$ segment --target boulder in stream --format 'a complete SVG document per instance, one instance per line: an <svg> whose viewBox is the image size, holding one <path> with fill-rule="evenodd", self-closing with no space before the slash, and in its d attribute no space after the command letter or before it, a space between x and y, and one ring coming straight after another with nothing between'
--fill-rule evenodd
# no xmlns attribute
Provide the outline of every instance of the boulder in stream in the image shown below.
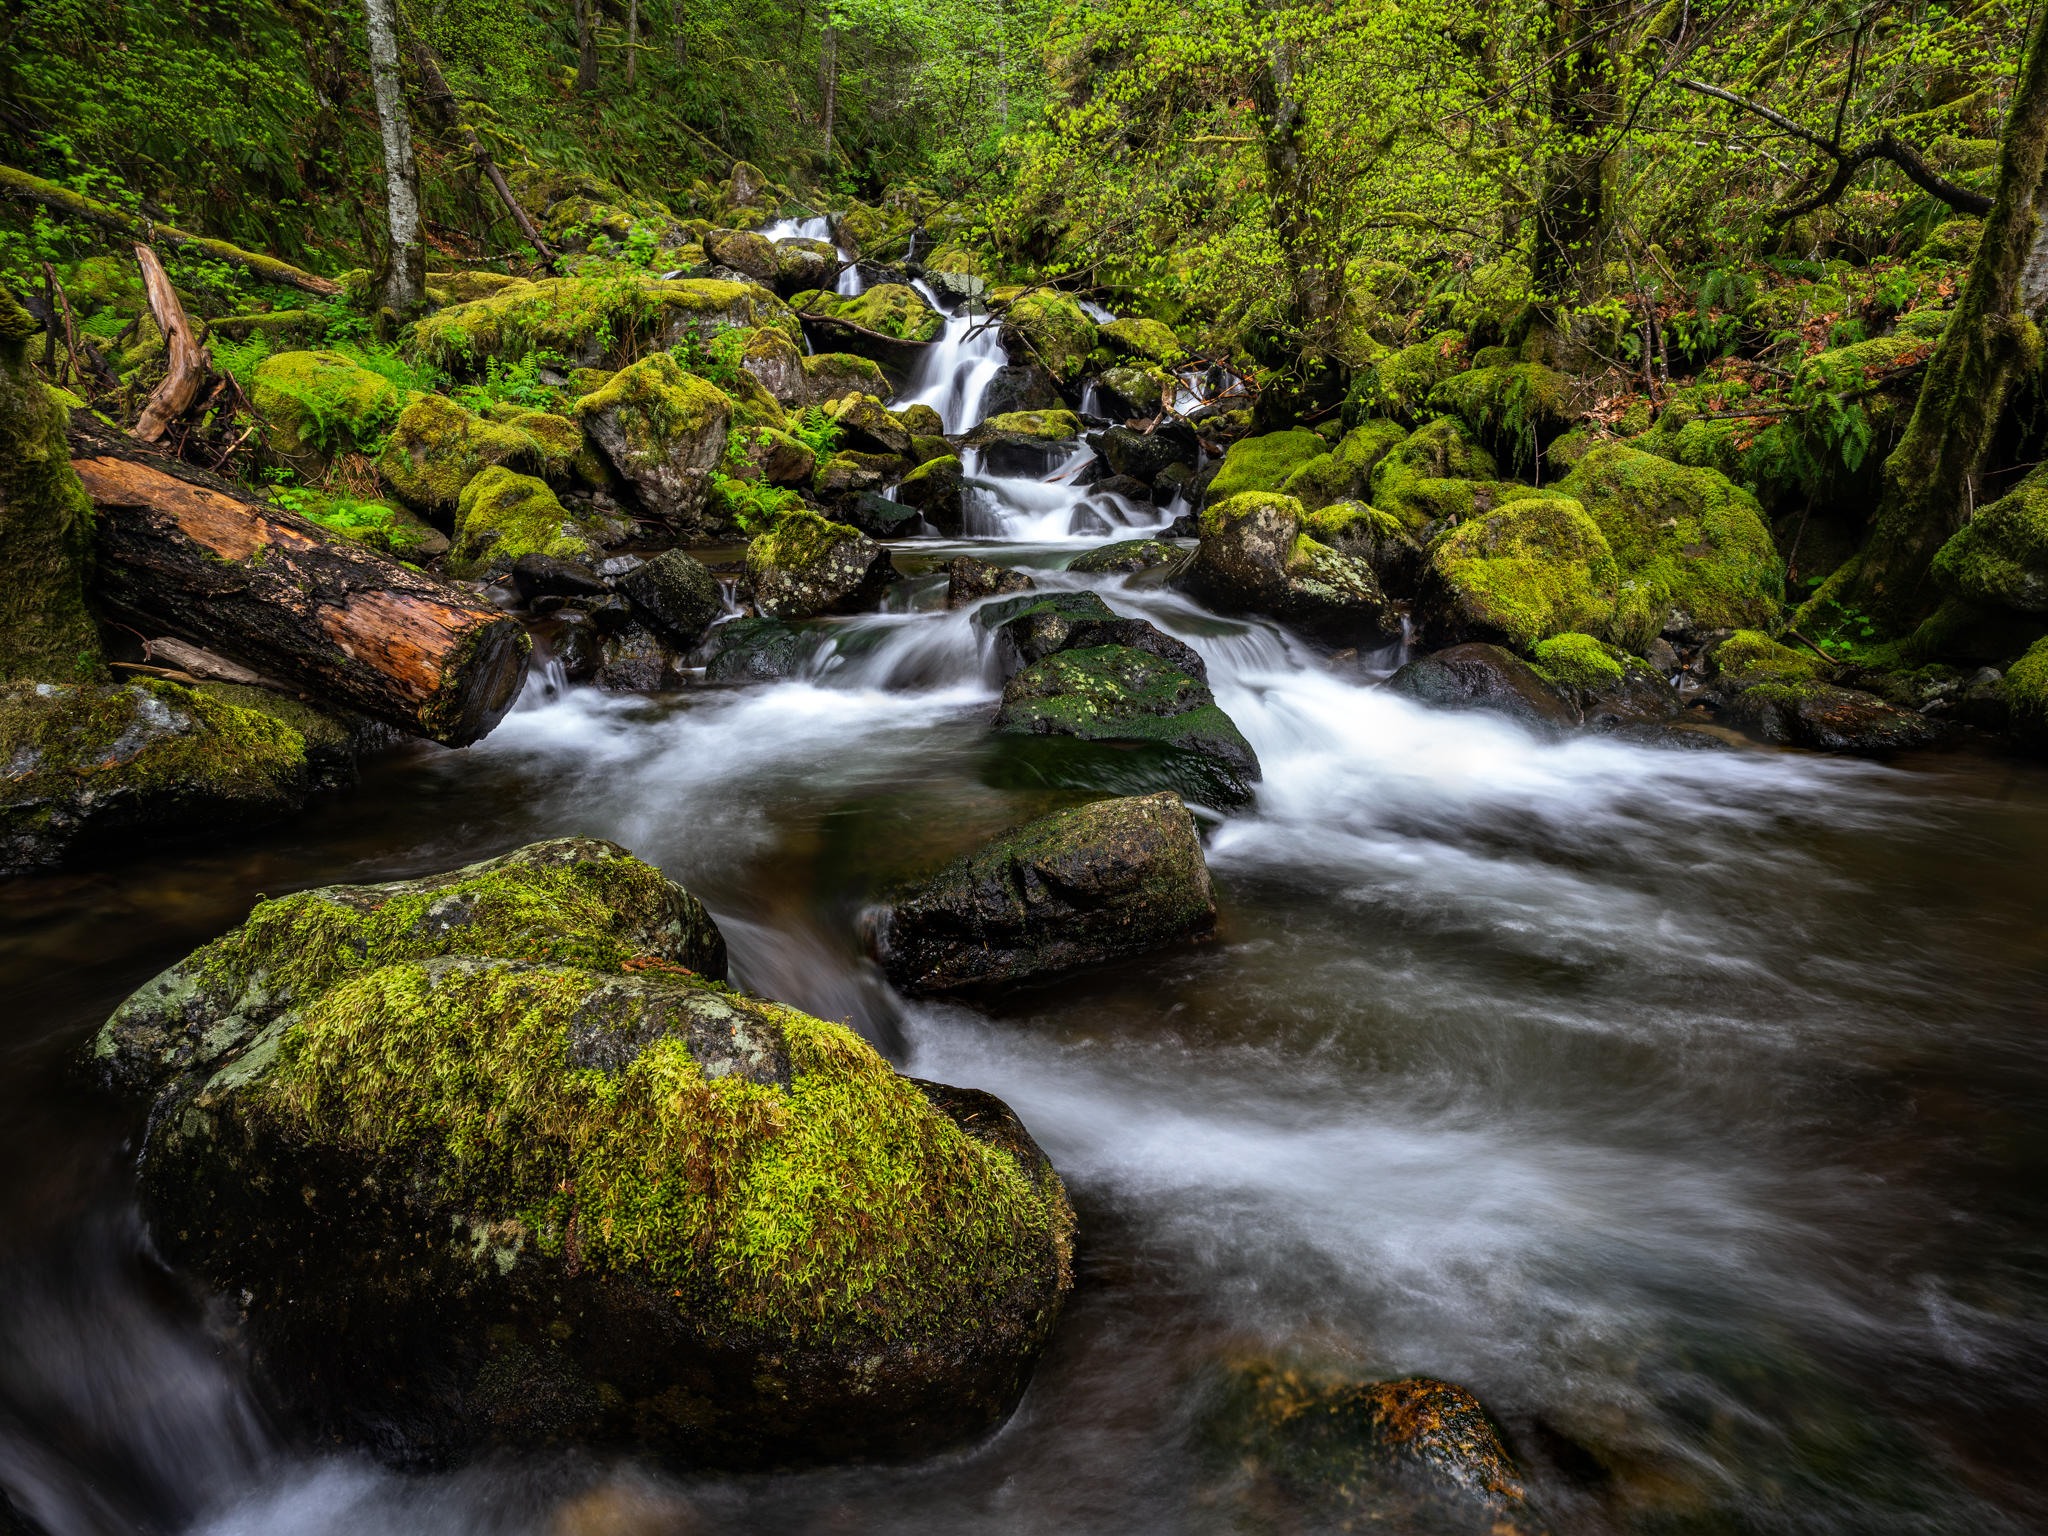
<svg viewBox="0 0 2048 1536"><path fill-rule="evenodd" d="M784 515L771 530L755 537L748 546L747 567L756 606L765 616L786 620L805 619L829 613L851 613L873 608L897 576L888 551L861 532L808 511Z"/></svg>
<svg viewBox="0 0 2048 1536"><path fill-rule="evenodd" d="M1376 645L1400 637L1400 615L1385 597L1368 563L1340 553L1310 535L1302 505L1288 496L1249 491L1203 508L1200 541L1193 560L1174 580L1180 586L1225 612L1261 613L1334 645Z"/></svg>
<svg viewBox="0 0 2048 1536"><path fill-rule="evenodd" d="M571 1444L728 1468L927 1455L988 1431L1016 1402L1070 1289L1073 1216L1059 1179L1013 1114L991 1095L902 1078L852 1031L724 987L722 940L693 898L617 846L571 838L424 880L316 891L258 905L247 921L139 990L101 1034L100 1061L124 1080L161 1089L141 1161L142 1205L160 1251L228 1298L225 1320L280 1413L319 1439L362 1445L400 1464L442 1464L494 1445Z"/></svg>
<svg viewBox="0 0 2048 1536"><path fill-rule="evenodd" d="M1555 736L1577 730L1583 720L1578 705L1568 691L1529 663L1500 646L1477 642L1458 645L1412 661L1395 672L1386 685L1389 690L1433 707L1472 709L1502 715L1539 733Z"/></svg>
<svg viewBox="0 0 2048 1536"><path fill-rule="evenodd" d="M894 493L894 500L916 508L926 521L943 536L958 538L964 527L963 473L960 459L951 453L927 460L902 478Z"/></svg>
<svg viewBox="0 0 2048 1536"><path fill-rule="evenodd" d="M941 993L1032 979L1184 942L1211 930L1216 916L1211 884L1193 817L1176 795L1160 793L1094 802L1039 818L952 862L888 908L876 925L880 963L897 987L911 993Z"/></svg>
<svg viewBox="0 0 2048 1536"><path fill-rule="evenodd" d="M1756 631L1740 630L1717 643L1707 656L1714 673L1709 689L1723 716L1770 742L1850 755L1879 756L1928 744L1946 732L1944 722L1918 712L1899 708L1871 693L1834 685L1834 667L1819 657L1787 647Z"/></svg>
<svg viewBox="0 0 2048 1536"><path fill-rule="evenodd" d="M1083 590L1015 598L986 605L974 614L975 625L993 636L1000 665L1006 676L1057 652L1110 645L1125 646L1152 654L1203 683L1208 681L1206 663L1190 645L1164 633L1147 620L1119 616L1095 593Z"/></svg>
<svg viewBox="0 0 2048 1536"><path fill-rule="evenodd" d="M956 609L985 597L1033 591L1036 585L1032 577L1023 572L999 566L972 556L960 555L947 565L948 581L946 607Z"/></svg>
<svg viewBox="0 0 2048 1536"><path fill-rule="evenodd" d="M1188 551L1157 538L1138 538L1111 543L1086 552L1070 562L1067 568L1076 573L1099 574L1133 574L1160 566L1171 565L1185 558Z"/></svg>
<svg viewBox="0 0 2048 1536"><path fill-rule="evenodd" d="M1250 802L1260 771L1256 754L1202 680L1157 655L1120 643L1054 652L1021 670L1007 683L993 727L999 736L1019 738L1017 753L1025 777L1046 783L1121 791L1170 788L1199 803L1225 808Z"/></svg>

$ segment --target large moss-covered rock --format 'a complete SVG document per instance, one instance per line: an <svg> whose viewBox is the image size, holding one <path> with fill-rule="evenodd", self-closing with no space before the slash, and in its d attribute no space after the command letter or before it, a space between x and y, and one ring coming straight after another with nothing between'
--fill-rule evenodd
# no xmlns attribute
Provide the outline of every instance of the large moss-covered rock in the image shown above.
<svg viewBox="0 0 2048 1536"><path fill-rule="evenodd" d="M1936 580L1947 593L1972 602L2034 614L2048 613L2048 476L2037 471L2004 497L1980 510L1938 550L1932 568Z"/></svg>
<svg viewBox="0 0 2048 1536"><path fill-rule="evenodd" d="M810 404L811 392L805 366L806 358L801 348L781 332L772 328L764 328L753 332L743 351L740 366L757 380L765 390L785 408L796 410Z"/></svg>
<svg viewBox="0 0 2048 1536"><path fill-rule="evenodd" d="M415 323L412 342L414 353L452 372L480 371L486 358L515 359L537 350L554 352L574 366L597 366L618 350L626 354L672 346L689 336L703 343L725 331L774 327L796 344L802 337L795 316L773 293L757 284L705 279L668 280L610 274L523 283L487 297L444 309Z"/></svg>
<svg viewBox="0 0 2048 1536"><path fill-rule="evenodd" d="M422 514L445 521L453 515L464 487L482 468L504 465L560 481L569 478L584 445L580 429L563 417L534 413L507 422L485 418L441 394L421 394L399 414L378 460L379 477L398 499Z"/></svg>
<svg viewBox="0 0 2048 1536"><path fill-rule="evenodd" d="M1305 513L1303 529L1310 538L1342 554L1361 560L1370 568L1385 594L1403 599L1414 595L1425 565L1425 554L1400 517L1355 501L1340 501Z"/></svg>
<svg viewBox="0 0 2048 1536"><path fill-rule="evenodd" d="M1740 630L1716 644L1709 654L1712 694L1723 715L1768 741L1826 752L1879 756L1929 743L1942 733L1942 724L1915 711L1898 708L1872 693L1834 685L1834 667L1815 656L1787 647L1754 630Z"/></svg>
<svg viewBox="0 0 2048 1536"><path fill-rule="evenodd" d="M755 537L748 546L746 561L756 607L766 616L787 620L807 619L830 613L858 612L874 607L897 576L887 550L863 533L808 511L783 516L771 530Z"/></svg>
<svg viewBox="0 0 2048 1536"><path fill-rule="evenodd" d="M1429 523L1455 513L1455 509L1446 509L1430 491L1442 482L1497 482L1499 473L1495 460L1460 421L1451 417L1439 417L1420 427L1386 452L1371 474L1371 504L1401 517L1412 531L1419 532Z"/></svg>
<svg viewBox="0 0 2048 1536"><path fill-rule="evenodd" d="M775 262L774 285L779 293L789 294L825 288L832 284L840 262L838 251L830 242L797 237L788 237L775 242Z"/></svg>
<svg viewBox="0 0 2048 1536"><path fill-rule="evenodd" d="M1083 553L1069 562L1068 569L1076 573L1095 574L1135 574L1142 571L1179 562L1187 552L1179 547L1156 538L1141 538L1114 542Z"/></svg>
<svg viewBox="0 0 2048 1536"><path fill-rule="evenodd" d="M911 471L909 461L894 455L841 450L818 463L812 476L812 490L820 500L835 503L849 496L880 493L884 487L899 482Z"/></svg>
<svg viewBox="0 0 2048 1536"><path fill-rule="evenodd" d="M777 284L781 266L780 256L776 246L760 234L750 230L712 230L703 237L703 249L710 260L750 281L773 286Z"/></svg>
<svg viewBox="0 0 2048 1536"><path fill-rule="evenodd" d="M1576 502L1549 497L1518 501L1441 534L1429 545L1427 565L1413 614L1431 644L1445 645L1467 640L1495 641L1525 650L1544 638L1567 631L1604 633L1614 613L1619 589L1619 569L1600 529Z"/></svg>
<svg viewBox="0 0 2048 1536"><path fill-rule="evenodd" d="M944 328L944 317L913 288L897 283L880 283L855 296L814 290L796 295L791 301L820 345L839 349L898 368L911 368L922 357L925 346L939 337Z"/></svg>
<svg viewBox="0 0 2048 1536"><path fill-rule="evenodd" d="M0 569L7 573L0 585L0 683L19 680L88 681L101 676L99 638L85 605L85 579L90 559L93 507L71 466L66 435L67 411L34 372L26 353L33 322L11 297L0 291Z"/></svg>
<svg viewBox="0 0 2048 1536"><path fill-rule="evenodd" d="M567 842L398 888L337 888L259 907L250 922L139 992L102 1038L103 1061L134 1060L142 1081L170 1072L142 1158L143 1206L161 1251L237 1301L232 1323L281 1406L319 1433L412 1461L441 1461L487 1446L567 1442L737 1467L928 1453L987 1430L1013 1407L1071 1284L1072 1212L1051 1167L999 1100L901 1078L851 1031L726 989L713 978L723 945L689 896L611 845Z"/></svg>
<svg viewBox="0 0 2048 1536"><path fill-rule="evenodd" d="M894 492L895 498L902 503L916 508L924 519L943 536L956 537L963 531L965 510L963 465L957 456L948 454L926 461L904 476Z"/></svg>
<svg viewBox="0 0 2048 1536"><path fill-rule="evenodd" d="M590 536L574 524L553 491L543 481L494 465L470 480L459 497L450 566L458 575L503 578L521 556L540 555L560 560L587 561L598 558L602 551Z"/></svg>
<svg viewBox="0 0 2048 1536"><path fill-rule="evenodd" d="M1216 1402L1204 1437L1222 1475L1211 1502L1226 1497L1256 1512L1260 1526L1272 1525L1278 1511L1306 1521L1292 1529L1448 1531L1532 1536L1544 1528L1531 1506L1520 1470L1504 1443L1499 1427L1472 1394L1450 1383L1423 1377L1365 1382L1278 1361L1236 1363L1220 1374Z"/></svg>
<svg viewBox="0 0 2048 1536"><path fill-rule="evenodd" d="M1163 794L1107 800L1053 813L1006 833L941 870L890 906L878 925L878 947L884 969L898 988L911 993L947 992L1035 978L1183 942L1212 928L1216 909L1194 819L1176 795Z"/></svg>
<svg viewBox="0 0 2048 1536"><path fill-rule="evenodd" d="M809 403L827 405L847 395L867 395L882 399L892 392L888 376L879 364L866 357L847 352L809 354L802 359Z"/></svg>
<svg viewBox="0 0 2048 1536"><path fill-rule="evenodd" d="M714 386L688 373L672 355L658 352L616 373L602 388L576 401L574 414L622 478L632 484L650 511L689 527L700 518L713 474L724 452L733 410L732 400Z"/></svg>
<svg viewBox="0 0 2048 1536"><path fill-rule="evenodd" d="M2035 753L2048 754L2048 637L2034 643L2006 674L2003 681L2004 701L2009 712L2010 730L2016 741Z"/></svg>
<svg viewBox="0 0 2048 1536"><path fill-rule="evenodd" d="M948 564L946 602L947 609L958 609L987 597L1009 595L1036 590L1036 581L1024 572L999 566L972 556L960 555Z"/></svg>
<svg viewBox="0 0 2048 1536"><path fill-rule="evenodd" d="M1057 382L1068 383L1078 380L1097 341L1096 326L1070 297L1054 289L1039 289L1016 298L1004 313L1000 335L1013 363L1042 365Z"/></svg>
<svg viewBox="0 0 2048 1536"><path fill-rule="evenodd" d="M1247 492L1279 492L1295 473L1327 454L1329 446L1320 435L1302 428L1240 439L1227 450L1223 463L1207 490L1207 500L1213 504Z"/></svg>
<svg viewBox="0 0 2048 1536"><path fill-rule="evenodd" d="M309 478L322 474L333 454L370 446L395 423L406 402L403 393L387 379L337 351L300 351L274 354L260 361L252 377L251 400L265 419L269 446Z"/></svg>
<svg viewBox="0 0 2048 1536"><path fill-rule="evenodd" d="M1689 468L1621 445L1593 448L1555 491L1580 503L1601 530L1620 570L1621 581L1616 610L1606 637L1638 653L1666 627L1690 630L1762 626L1776 617L1783 600L1783 570L1756 499L1713 470Z"/></svg>
<svg viewBox="0 0 2048 1536"><path fill-rule="evenodd" d="M1005 677L1056 652L1115 645L1146 651L1204 683L1208 680L1206 664L1194 649L1145 620L1120 616L1092 591L1068 591L1012 598L980 608L974 616L975 626L991 636L999 667Z"/></svg>
<svg viewBox="0 0 2048 1536"><path fill-rule="evenodd" d="M1445 379L1431 390L1426 402L1428 410L1457 417L1499 457L1520 469L1535 465L1544 448L1573 424L1586 404L1585 392L1564 374L1539 362L1527 362L1466 370Z"/></svg>
<svg viewBox="0 0 2048 1536"><path fill-rule="evenodd" d="M1437 385L1466 365L1465 337L1448 331L1380 357L1359 373L1345 402L1342 419L1347 427L1378 415L1411 424L1423 412L1424 403Z"/></svg>
<svg viewBox="0 0 2048 1536"><path fill-rule="evenodd" d="M1332 450L1309 459L1290 472L1278 487L1247 487L1261 489L1277 489L1301 502L1310 512L1340 502L1361 499L1368 495L1373 473L1381 461L1407 438L1407 432L1393 421L1377 419L1365 422L1348 432Z"/></svg>
<svg viewBox="0 0 2048 1536"><path fill-rule="evenodd" d="M1118 753L1129 784L1154 779L1150 787L1171 787L1203 803L1227 807L1249 802L1260 771L1255 752L1203 682L1165 659L1129 646L1112 644L1054 653L1018 672L1006 685L993 728L1001 735L1053 738L1142 750ZM1038 778L1090 788L1089 768L1077 761L1039 763Z"/></svg>
<svg viewBox="0 0 2048 1536"><path fill-rule="evenodd" d="M842 445L854 451L893 455L906 458L912 457L912 435L908 428L872 395L847 395L827 408L827 413L838 426Z"/></svg>
<svg viewBox="0 0 2048 1536"><path fill-rule="evenodd" d="M1081 423L1077 414L1060 408L1039 410L1004 412L987 417L969 434L968 443L976 449L982 471L995 476L1042 475L1066 457L1080 437Z"/></svg>
<svg viewBox="0 0 2048 1536"><path fill-rule="evenodd" d="M157 1091L179 1073L207 1075L281 1021L288 1023L330 987L386 965L449 956L493 957L567 964L612 972L643 958L686 968L713 981L725 979L726 953L722 937L700 901L613 842L566 837L530 844L502 856L427 876L374 884L324 886L257 903L244 923L180 961L137 989L100 1030L92 1052L99 1072L125 1089Z"/></svg>
<svg viewBox="0 0 2048 1536"><path fill-rule="evenodd" d="M1599 733L1660 727L1681 713L1685 702L1671 683L1648 662L1584 633L1568 632L1540 641L1530 650L1530 660L1537 670L1577 704L1585 730Z"/></svg>
<svg viewBox="0 0 2048 1536"><path fill-rule="evenodd" d="M1496 645L1474 642L1454 646L1407 663L1388 680L1387 690L1431 707L1473 710L1501 715L1540 734L1556 736L1578 729L1583 718L1571 690L1529 662Z"/></svg>
<svg viewBox="0 0 2048 1536"><path fill-rule="evenodd" d="M1306 515L1298 502L1284 496L1253 492L1204 506L1200 522L1200 541L1192 561L1174 578L1176 583L1224 611L1262 613L1335 644L1352 645L1380 643L1400 635L1400 619L1365 562L1324 545L1306 532Z"/></svg>
<svg viewBox="0 0 2048 1536"><path fill-rule="evenodd" d="M1186 359L1186 350L1170 328L1161 322L1144 318L1121 318L1098 326L1099 344L1113 353L1141 359L1153 364L1170 367Z"/></svg>
<svg viewBox="0 0 2048 1536"><path fill-rule="evenodd" d="M14 682L0 686L0 874L57 866L73 856L91 856L147 840L259 826L299 809L308 788L307 746L298 732L270 717L173 684L154 681L115 685Z"/></svg>

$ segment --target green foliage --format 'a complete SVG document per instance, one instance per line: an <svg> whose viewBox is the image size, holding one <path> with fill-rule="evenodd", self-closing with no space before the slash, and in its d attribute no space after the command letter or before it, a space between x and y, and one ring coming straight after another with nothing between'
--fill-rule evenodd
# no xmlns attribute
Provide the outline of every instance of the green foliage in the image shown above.
<svg viewBox="0 0 2048 1536"><path fill-rule="evenodd" d="M805 510L802 498L793 491L720 473L714 473L708 506L716 514L750 536L770 530L784 517Z"/></svg>
<svg viewBox="0 0 2048 1536"><path fill-rule="evenodd" d="M806 407L792 423L789 429L791 435L811 449L822 460L830 455L838 446L841 430L837 420L816 404Z"/></svg>
<svg viewBox="0 0 2048 1536"><path fill-rule="evenodd" d="M460 403L479 413L501 404L548 412L558 411L563 402L562 391L539 378L544 370L567 373L569 363L557 352L542 347L508 360L494 355L485 357L483 376L476 382L451 388L447 392ZM423 363L414 367L431 372Z"/></svg>

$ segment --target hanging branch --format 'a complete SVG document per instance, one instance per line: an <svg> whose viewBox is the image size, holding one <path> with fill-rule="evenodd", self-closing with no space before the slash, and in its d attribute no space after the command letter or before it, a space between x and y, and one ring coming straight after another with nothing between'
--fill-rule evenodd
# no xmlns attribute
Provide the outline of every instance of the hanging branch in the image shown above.
<svg viewBox="0 0 2048 1536"><path fill-rule="evenodd" d="M1685 77L1674 77L1674 83L1759 117L1821 152L1835 162L1834 174L1826 188L1806 200L1775 211L1770 217L1777 223L1785 223L1833 203L1842 196L1857 173L1875 161L1894 163L1920 189L1962 214L1983 217L1990 212L1993 199L1950 182L1927 165L1920 155L1886 128L1867 144L1846 150L1837 138L1823 137L1770 108L1705 83Z"/></svg>

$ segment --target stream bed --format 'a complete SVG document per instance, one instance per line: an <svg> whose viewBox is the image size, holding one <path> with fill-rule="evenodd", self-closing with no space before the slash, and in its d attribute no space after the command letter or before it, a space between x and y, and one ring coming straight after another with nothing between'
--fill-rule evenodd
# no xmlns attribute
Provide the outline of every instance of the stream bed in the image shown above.
<svg viewBox="0 0 2048 1536"><path fill-rule="evenodd" d="M1760 748L1679 752L1587 739L1547 744L1494 717L1428 711L1375 687L1392 656L1343 668L1267 623L1222 619L1159 587L1063 571L1080 550L1165 525L1167 511L1104 504L1110 535L1071 533L1083 490L1025 480L987 484L966 543L906 543L889 612L830 622L802 678L649 698L566 687L539 667L518 710L484 743L460 753L419 747L369 763L362 787L254 840L0 887L0 1483L52 1536L622 1533L1149 1533L1323 1530L1309 1516L1248 1506L1209 1430L1219 1370L1237 1359L1292 1359L1366 1375L1430 1374L1468 1386L1500 1419L1556 1532L2018 1532L2048 1529L2040 1472L2048 1383L2048 769L1957 751L1877 765ZM729 939L736 983L856 1027L906 1072L993 1091L1012 1105L1064 1175L1081 1218L1077 1291L1019 1413L987 1442L930 1463L777 1476L695 1477L565 1453L497 1458L444 1475L398 1475L348 1452L284 1443L217 1342L207 1303L151 1262L130 1198L142 1112L100 1097L76 1066L90 1035L134 985L240 919L259 894L427 873L562 834L615 838L703 897ZM1083 585L1193 644L1265 768L1255 806L1210 824L1218 939L969 1006L901 1002L860 952L861 915L882 893L1011 824L1082 797L1006 769L986 733L999 684L968 612L945 612L940 563L963 551L1036 571L1043 585ZM977 397L928 383L949 424ZM958 367L987 369L982 344L962 338Z"/></svg>

